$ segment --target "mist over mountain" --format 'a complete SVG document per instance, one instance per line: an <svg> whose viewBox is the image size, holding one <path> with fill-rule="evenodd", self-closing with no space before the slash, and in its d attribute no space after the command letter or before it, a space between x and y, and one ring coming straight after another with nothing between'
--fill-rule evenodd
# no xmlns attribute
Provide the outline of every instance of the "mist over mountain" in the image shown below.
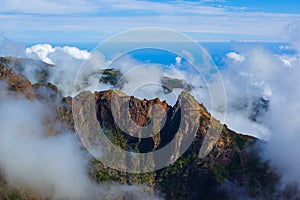
<svg viewBox="0 0 300 200"><path fill-rule="evenodd" d="M200 198L225 198L232 195L223 190L223 184L244 185L246 194L254 188L258 190L252 196L271 195L270 191L276 179L276 175L268 171L267 163L262 162L261 166L250 166L258 158L257 152L247 149L255 143L255 138L241 135L231 131L224 125L220 138L214 134L214 127L218 127L219 122L211 117L203 105L199 104L192 96L186 96L189 105L198 110L193 118L198 119L201 124L196 134L192 144L181 158L173 164L156 172L137 174L131 174L104 167L99 161L93 159L84 151L80 150L80 145L76 135L72 134L73 124L72 115L68 114L72 111L71 97L64 98L56 88L50 84L41 84L33 85L28 81L28 85L20 84L18 81L25 77L10 69L2 61L1 66L1 79L7 82L2 89L5 93L1 95L2 101L1 139L3 143L1 153L1 166L5 183L3 187L13 188L3 190L2 196L22 195L26 198L47 197L56 199L65 198L74 199L113 198L152 197L159 190L165 199ZM130 102L130 111L132 119L141 126L148 123L149 115L148 109L157 104L162 106L168 114L166 123L159 135L152 138L139 139L128 135L115 127L111 106L112 90L95 93L99 124L103 128L108 130L107 136L116 144L127 150L142 152L154 151L166 145L177 133L176 127L180 119L192 116L180 116L180 106L177 102L173 107L157 99L144 101L117 93L117 97ZM212 152L204 159L197 157L201 146L207 152L211 148L214 140L218 140ZM184 144L184 139L175 141L174 152ZM261 182L271 182L264 186L265 195L254 180ZM252 176L249 171L265 174ZM188 133L190 127L186 126L184 130ZM140 185L141 186L125 186L129 184ZM20 87L19 94L14 93ZM245 183L251 183L251 189ZM10 80L17 80L17 82L10 82ZM19 144L14 144L16 139ZM212 128L208 133L210 125ZM204 139L211 136L209 140ZM14 116L15 111L18 117ZM23 166L20 170L18 166ZM74 185L74 181L79 185ZM19 149L19 145L23 150Z"/></svg>
<svg viewBox="0 0 300 200"><path fill-rule="evenodd" d="M33 198L74 199L108 199L155 198L178 199L290 199L299 197L298 188L300 177L297 167L300 161L298 157L299 125L298 107L299 93L296 87L298 83L299 63L298 42L293 35L288 46L278 46L279 50L293 48L293 52L276 52L267 48L260 44L232 44L234 48L226 52L220 60L219 68L224 82L227 96L227 115L225 121L218 122L211 114L209 95L203 80L183 69L187 64L184 59L175 57L174 61L164 66L151 63L145 63L131 56L124 56L109 69L103 68L112 61L100 54L90 52L73 47L53 47L47 44L43 44L25 48L7 43L2 48L2 54L15 57L1 57L0 64L1 91L0 95L1 119L1 131L0 166L2 178L0 194L3 199ZM74 131L74 122L72 114L72 99L87 91L95 95L97 118L100 126L108 130L107 137L125 150L143 153L159 150L175 137L178 120L181 116L178 100L184 92L188 92L189 103L199 112L195 114L195 119L199 119L199 126L192 144L180 159L173 164L156 172L140 174L131 174L107 168L85 151ZM131 136L119 129L113 118L111 101L112 92L120 89L116 97L130 105L130 116L140 127L150 123L149 113L153 105L158 104L167 115L165 125L158 136L139 139ZM216 124L222 126L222 132L219 138L212 137L212 150L204 159L197 156L203 145L211 146L204 143L209 128ZM75 87L75 94L73 85L76 74L83 61L90 62L97 62L97 68L93 68L81 75L84 81ZM134 92L134 87L144 81L161 83L161 85L146 87ZM142 66L134 73L126 73L133 66ZM185 141L177 141L175 149L180 147ZM98 82L97 88L90 88L92 82ZM185 127L187 132L192 131Z"/></svg>

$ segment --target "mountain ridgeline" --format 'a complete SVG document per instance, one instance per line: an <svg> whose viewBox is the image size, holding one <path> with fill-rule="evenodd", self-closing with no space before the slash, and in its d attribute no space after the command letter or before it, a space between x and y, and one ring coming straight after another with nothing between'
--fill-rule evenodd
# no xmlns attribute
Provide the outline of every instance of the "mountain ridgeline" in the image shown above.
<svg viewBox="0 0 300 200"><path fill-rule="evenodd" d="M222 124L209 113L204 106L195 100L188 92L191 87L180 80L164 78L163 81L166 92L170 92L174 88L184 88L175 105L171 106L158 98L149 100L142 100L115 90L100 91L93 93L88 92L88 96L92 94L95 102L95 110L99 126L106 131L107 137L116 145L127 151L142 153L153 152L163 148L174 139L180 127L181 119L197 120L197 129L192 131L192 127L185 124L181 127L184 133L195 132L192 142L182 156L172 164L156 171L144 173L132 173L122 172L105 166L99 161L95 159L90 160L88 172L91 178L97 182L116 182L126 185L145 185L153 193L159 191L160 195L166 199L241 199L245 198L276 199L281 195L275 190L280 178L265 160L264 162L259 155L260 145L265 142L250 136L240 134L230 130L227 126ZM57 116L48 122L49 134L59 134L64 130L75 130L72 108L72 98L62 96L58 88L50 83L46 83L41 79L40 83L33 84L15 68L10 66L14 58L0 58L0 80L6 82L9 90L16 92L31 100L35 99L44 102L55 110ZM135 137L122 130L114 116L113 110L116 105L112 102L117 102L120 109L128 109L128 111L119 113L125 115L119 117L123 124L135 123L140 127L145 127L151 123L154 105L156 105L155 115L165 115L164 124L155 135L144 138ZM0 182L0 199L20 199L19 191L8 184L3 176ZM194 112L188 114L182 111L182 105L179 98L184 98ZM176 138L174 152L184 146L186 137ZM105 75L101 81L110 84L118 83ZM122 79L122 75L118 72L110 70L103 73L113 73L115 78ZM64 125L58 130L50 127L58 122ZM221 134L213 134L217 127L221 127ZM23 195L21 199L35 199L29 195ZM200 151L204 152L204 157L199 156ZM53 67L42 64L42 68ZM20 66L23 61L19 59L18 62ZM74 98L82 98L81 94ZM136 125L127 127L134 129ZM136 132L136 130L129 130L129 132Z"/></svg>

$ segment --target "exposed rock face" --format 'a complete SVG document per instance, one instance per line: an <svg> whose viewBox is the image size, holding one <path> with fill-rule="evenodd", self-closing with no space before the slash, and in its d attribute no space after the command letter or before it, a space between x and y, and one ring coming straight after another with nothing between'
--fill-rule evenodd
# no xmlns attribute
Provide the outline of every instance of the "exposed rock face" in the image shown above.
<svg viewBox="0 0 300 200"><path fill-rule="evenodd" d="M57 115L48 117L50 118L46 120L49 125L49 128L54 126L55 123L62 123L64 125L59 127L63 130L74 130L74 124L72 115L72 111L71 104L72 106L72 101L70 97L63 98L61 93L56 86L50 83L41 83L33 84L24 76L20 73L14 69L10 68L7 63L12 62L10 58L0 58L0 80L1 80L7 83L8 89L22 95L31 100L37 99L46 103L51 109L55 110ZM51 133L56 134L62 130L52 130ZM21 59L16 59L20 62L21 62Z"/></svg>
<svg viewBox="0 0 300 200"><path fill-rule="evenodd" d="M159 98L151 100L140 100L136 98L128 96L120 92L112 91L95 92L96 107L97 117L102 127L112 130L117 131L117 129L125 129L122 135L126 138L128 145L133 149L139 149L139 152L143 152L154 151L158 146L161 139L159 135L147 138L143 138L133 137L134 135L136 136L144 134L148 132L154 131L155 127L151 126L151 116L154 115L158 118L162 118L170 111L170 107L165 101L161 102ZM155 129L157 129L157 134L160 130L159 127ZM150 128L143 129L146 125Z"/></svg>
<svg viewBox="0 0 300 200"><path fill-rule="evenodd" d="M161 80L162 86L164 90L165 93L168 93L172 92L175 88L184 89L190 91L192 88L192 86L188 84L183 80L174 78L166 77L162 77Z"/></svg>
<svg viewBox="0 0 300 200"><path fill-rule="evenodd" d="M273 199L278 176L272 171L267 162L262 161L258 155L259 148L254 145L258 140L252 137L238 134L228 129L226 125L221 124L209 114L203 105L199 103L187 92L183 92L179 97L177 102L173 107L157 98L150 100L142 100L129 96L117 91L108 90L94 93L95 109L100 126L112 133L111 141L123 149L142 153L155 151L162 148L172 140L176 140L172 147L174 153L180 151L187 143L187 133L193 132L192 141L185 152L174 164L154 172L139 174L131 174L104 167L102 163L96 160L91 160L90 169L91 177L98 181L115 181L125 184L145 184L153 191L160 190L166 199L237 199L244 195L253 198ZM55 85L42 83L33 85L24 76L7 66L4 62L0 62L0 79L8 83L9 89L25 95L28 99L38 99L47 103L57 114L48 121L50 130L57 121L63 124L61 130L52 130L53 134L58 134L62 131L74 129L74 121L72 113L72 97L63 97ZM0 190L1 197L8 198L8 190L5 182L0 181L0 185L5 191ZM153 130L158 133L144 138L136 137ZM160 122L158 127L150 126L154 119ZM183 134L182 138L175 136L180 130ZM140 129L149 125L150 129ZM21 195L26 199L31 199L26 195ZM127 128L126 132L123 127ZM220 134L216 133L220 130Z"/></svg>
<svg viewBox="0 0 300 200"><path fill-rule="evenodd" d="M0 57L0 62L4 64L10 68L22 73L26 71L26 68L30 67L31 69L35 69L32 71L33 75L33 76L37 83L46 83L49 73L49 69L54 66L53 65L46 63L42 61L29 59L27 58L20 58L4 57Z"/></svg>
<svg viewBox="0 0 300 200"><path fill-rule="evenodd" d="M127 150L135 150L142 153L156 150L162 148L174 138L179 129L180 120L183 118L196 119L199 124L195 133L193 141L183 156L172 165L158 171L141 175L121 173L111 169L104 170L101 168L100 172L106 174L102 177L97 170L92 173L99 180L105 180L105 177L110 179L132 184L137 183L140 181L162 191L165 195L166 199L225 199L232 195L221 189L226 188L224 185L230 185L237 194L233 194L232 198L243 195L236 189L242 186L250 197L254 197L272 198L272 193L275 184L278 179L277 175L269 169L268 164L261 161L254 145L258 140L252 137L236 133L228 129L226 125L222 125L216 120L212 118L203 105L198 103L193 97L187 94L184 98L190 103L184 105L191 106L190 109L196 111L191 113L181 113L182 107L178 102L172 107L163 102L158 99L148 100L141 100L127 96L119 92L109 91L95 92L96 109L97 117L102 128L107 128L118 135L114 137L119 139L119 145ZM115 120L112 105L122 107L128 107L128 112L122 111L127 115L120 117L124 124L128 124L128 118L141 126L149 124L150 118L149 111L155 104L159 105L161 109L156 115L166 113L165 126L154 136L146 138L140 138L134 137L121 130ZM187 139L183 137L176 140L174 148L174 152L184 146ZM192 131L192 126L185 125L181 127L185 133ZM199 158L199 151L205 152L212 150L208 155L203 158ZM221 134L214 134L215 130L221 127ZM114 104L115 99L117 99L118 105ZM179 98L183 98L183 93ZM206 136L210 139L205 140ZM144 180L145 175L148 179Z"/></svg>
<svg viewBox="0 0 300 200"><path fill-rule="evenodd" d="M10 68L5 64L2 62L0 62L0 79L8 83L9 89L22 94L26 96L27 98L32 99L34 98L34 92L30 81L25 77L16 71Z"/></svg>
<svg viewBox="0 0 300 200"><path fill-rule="evenodd" d="M126 81L124 78L123 74L118 70L110 68L109 69L101 70L100 72L101 76L99 82L105 83L106 84L110 84L117 88L119 88L121 89Z"/></svg>

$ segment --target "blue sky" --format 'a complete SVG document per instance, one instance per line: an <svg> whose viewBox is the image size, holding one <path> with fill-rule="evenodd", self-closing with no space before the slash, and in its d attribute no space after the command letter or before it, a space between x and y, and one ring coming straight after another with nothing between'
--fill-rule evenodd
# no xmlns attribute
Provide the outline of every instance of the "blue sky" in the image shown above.
<svg viewBox="0 0 300 200"><path fill-rule="evenodd" d="M99 42L110 36L130 29L142 27L160 27L172 29L185 33L190 36L199 41L228 41L232 40L243 41L261 41L270 42L287 40L284 33L286 28L289 24L295 24L300 22L300 1L294 0L276 1L278 0L201 0L179 1L137 0L30 0L23 1L21 0L1 0L0 5L0 31L5 37L25 43L39 43L43 42L54 43Z"/></svg>

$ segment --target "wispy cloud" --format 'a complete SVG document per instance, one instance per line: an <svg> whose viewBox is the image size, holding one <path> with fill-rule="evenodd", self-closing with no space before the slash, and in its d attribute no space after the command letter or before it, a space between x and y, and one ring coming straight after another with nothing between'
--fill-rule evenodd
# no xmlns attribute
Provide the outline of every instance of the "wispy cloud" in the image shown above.
<svg viewBox="0 0 300 200"><path fill-rule="evenodd" d="M116 15L120 16L130 14L130 11L133 11L137 14L142 14L146 12L150 12L148 14L154 13L159 14L165 14L172 13L176 14L183 13L191 13L210 14L214 15L219 14L225 14L225 9L211 6L207 6L203 3L195 2L178 1L162 2L142 1L138 0L125 0L121 1L113 0L96 0L88 1L80 0L76 1L72 0L61 1L55 0L52 1L48 0L30 0L26 1L27 7L18 0L3 0L1 4L0 12L10 14L14 13L21 14L34 14L47 15L51 14L54 15L83 14L92 14L96 15L109 14L109 12L112 12L112 15ZM127 11L125 12L117 13L111 11Z"/></svg>
<svg viewBox="0 0 300 200"><path fill-rule="evenodd" d="M148 26L153 26L171 28L183 32L229 34L242 34L250 36L250 40L261 35L261 40L266 40L267 36L271 40L280 39L280 35L286 25L295 21L300 20L300 14L256 12L251 12L245 7L234 7L226 4L225 0L180 1L168 1L162 2L141 0L125 0L121 1L113 0L92 0L88 1L78 0L77 1L71 0L62 1L54 0L28 0L25 7L23 2L16 0L2 0L0 4L0 31L5 31L8 36L11 35L17 39L27 41L31 39L29 33L34 32L44 34L37 37L51 40L60 39L58 32L73 34L77 34L77 39L88 36L88 32L92 33L89 38L84 38L91 41L99 38L94 35L100 34L104 37L115 33L133 28ZM86 33L80 36L80 32Z"/></svg>
<svg viewBox="0 0 300 200"><path fill-rule="evenodd" d="M95 4L88 1L80 0L75 1L71 0L60 1L56 0L27 0L26 3L24 1L18 0L3 0L0 4L1 5L0 10L1 13L18 14L62 14L60 15L79 13L84 13L94 11L95 11L100 8ZM23 4L25 3L26 5Z"/></svg>

